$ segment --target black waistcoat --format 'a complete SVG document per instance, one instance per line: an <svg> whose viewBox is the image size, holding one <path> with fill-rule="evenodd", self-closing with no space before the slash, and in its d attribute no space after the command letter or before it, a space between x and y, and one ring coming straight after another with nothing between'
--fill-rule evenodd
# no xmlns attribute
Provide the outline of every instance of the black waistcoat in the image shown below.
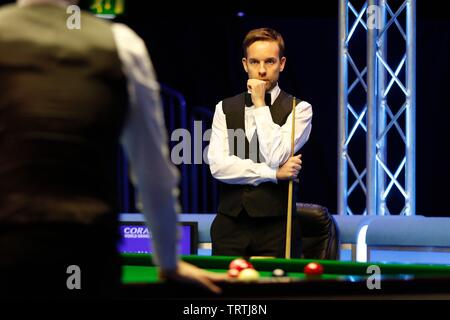
<svg viewBox="0 0 450 320"><path fill-rule="evenodd" d="M125 76L122 71L110 24L86 13L81 15L81 29L68 30L66 22L69 17L65 9L50 5L37 5L22 7L12 5L0 9L0 223L39 222L55 221L88 223L108 213L117 213L116 181L118 141L128 107Z"/></svg>
<svg viewBox="0 0 450 320"><path fill-rule="evenodd" d="M286 215L287 211L288 191L289 182L285 181L278 181L278 183L268 182L262 183L257 186L220 183L220 199L218 213L230 216L237 216L244 208L250 217L265 217ZM245 92L233 97L225 99L222 103L223 111L226 117L227 129L231 129L236 130L240 129L245 131L245 119L244 115L245 105ZM281 126L285 123L292 110L293 97L282 90L270 108L270 110L273 122ZM229 145L235 147L229 152L244 159L252 159L256 162L260 162L259 146L257 140L257 132L252 138L252 143L256 143L256 154L250 154L250 143L245 138L245 151L243 155L238 149L238 138L229 134ZM295 196L296 192L294 190L293 197L293 204L295 204ZM296 101L301 102L298 98Z"/></svg>

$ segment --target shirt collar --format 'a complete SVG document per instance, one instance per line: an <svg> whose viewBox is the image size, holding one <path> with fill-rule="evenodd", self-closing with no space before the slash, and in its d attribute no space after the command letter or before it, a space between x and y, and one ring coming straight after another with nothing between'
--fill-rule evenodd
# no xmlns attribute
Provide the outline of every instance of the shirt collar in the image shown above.
<svg viewBox="0 0 450 320"><path fill-rule="evenodd" d="M278 82L275 87L270 90L269 92L271 96L271 105L273 105L273 104L280 93L281 90L280 89L278 85Z"/></svg>

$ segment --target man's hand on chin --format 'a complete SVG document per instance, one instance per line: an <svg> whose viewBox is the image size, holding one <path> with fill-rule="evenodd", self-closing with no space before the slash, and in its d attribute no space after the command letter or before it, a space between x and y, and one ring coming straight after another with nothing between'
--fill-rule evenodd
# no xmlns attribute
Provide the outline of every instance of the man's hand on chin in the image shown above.
<svg viewBox="0 0 450 320"><path fill-rule="evenodd" d="M249 79L247 82L247 87L251 94L252 101L255 107L258 107L265 106L265 99L266 82L262 80L256 79Z"/></svg>

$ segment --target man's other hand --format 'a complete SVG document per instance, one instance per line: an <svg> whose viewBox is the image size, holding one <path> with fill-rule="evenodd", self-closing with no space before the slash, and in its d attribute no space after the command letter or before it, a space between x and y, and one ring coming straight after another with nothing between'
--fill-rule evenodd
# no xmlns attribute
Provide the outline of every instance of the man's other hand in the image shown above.
<svg viewBox="0 0 450 320"><path fill-rule="evenodd" d="M186 262L180 260L178 263L178 266L176 270L160 270L160 278L163 279L180 282L196 284L208 290L217 294L221 293L221 288L215 283L218 282L225 281L230 278L225 274L221 274L216 272L212 272L204 270Z"/></svg>
<svg viewBox="0 0 450 320"><path fill-rule="evenodd" d="M301 154L296 156L291 157L277 170L276 177L279 180L291 180L296 179L299 172L301 168L302 161L301 158Z"/></svg>

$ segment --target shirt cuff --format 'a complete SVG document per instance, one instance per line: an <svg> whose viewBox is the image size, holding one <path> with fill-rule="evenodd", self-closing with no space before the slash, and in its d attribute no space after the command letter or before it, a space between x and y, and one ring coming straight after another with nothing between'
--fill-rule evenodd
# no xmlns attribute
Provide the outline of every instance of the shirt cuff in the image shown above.
<svg viewBox="0 0 450 320"><path fill-rule="evenodd" d="M162 269L169 272L172 271L176 271L178 264L179 257L177 253L177 255L170 255L163 253L158 252L157 254L153 254L154 263Z"/></svg>
<svg viewBox="0 0 450 320"><path fill-rule="evenodd" d="M277 183L277 180L276 175L277 169L269 167L270 166L264 165L262 167L261 165L261 170L260 174L262 178L266 179L268 181L275 183Z"/></svg>

